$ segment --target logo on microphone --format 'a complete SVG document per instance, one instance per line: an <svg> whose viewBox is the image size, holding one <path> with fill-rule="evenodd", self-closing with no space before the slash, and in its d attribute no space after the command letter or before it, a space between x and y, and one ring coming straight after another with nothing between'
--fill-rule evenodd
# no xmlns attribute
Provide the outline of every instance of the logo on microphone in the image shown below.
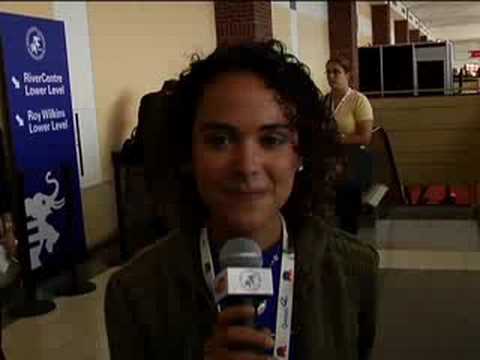
<svg viewBox="0 0 480 360"><path fill-rule="evenodd" d="M277 355L278 357L285 358L286 356L287 350L287 346L283 345L285 346L281 346L277 348Z"/></svg>
<svg viewBox="0 0 480 360"><path fill-rule="evenodd" d="M282 275L282 278L286 281L292 282L293 280L293 270L286 270L288 271L284 271Z"/></svg>
<svg viewBox="0 0 480 360"><path fill-rule="evenodd" d="M243 289L253 291L259 290L262 284L262 281L260 273L250 270L246 270L240 274L240 284Z"/></svg>

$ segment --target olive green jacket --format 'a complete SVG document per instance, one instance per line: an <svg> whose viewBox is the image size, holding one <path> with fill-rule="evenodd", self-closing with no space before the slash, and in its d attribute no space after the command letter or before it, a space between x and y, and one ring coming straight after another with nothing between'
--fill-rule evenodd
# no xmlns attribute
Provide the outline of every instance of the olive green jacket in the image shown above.
<svg viewBox="0 0 480 360"><path fill-rule="evenodd" d="M178 360L203 359L203 343L212 332L216 314L216 307L203 276L201 267L198 231L178 231L170 234L167 238L145 250L112 276L107 287L105 302L106 324L111 360L173 359ZM374 342L375 330L378 255L375 249L340 231L329 228L316 218L308 217L298 234L289 233L296 252L293 319L292 330L295 335L296 360L346 360L367 359Z"/></svg>

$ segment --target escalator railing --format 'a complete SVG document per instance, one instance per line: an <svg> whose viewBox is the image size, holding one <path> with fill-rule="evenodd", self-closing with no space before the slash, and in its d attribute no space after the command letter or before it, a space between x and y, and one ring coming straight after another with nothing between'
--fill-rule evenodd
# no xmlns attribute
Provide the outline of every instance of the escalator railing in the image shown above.
<svg viewBox="0 0 480 360"><path fill-rule="evenodd" d="M405 190L396 163L390 140L386 131L381 127L375 127L372 131L372 138L369 147L369 149L373 157L373 184L385 184L388 188L388 192L384 195L389 204L394 205L409 205L410 203L408 195Z"/></svg>

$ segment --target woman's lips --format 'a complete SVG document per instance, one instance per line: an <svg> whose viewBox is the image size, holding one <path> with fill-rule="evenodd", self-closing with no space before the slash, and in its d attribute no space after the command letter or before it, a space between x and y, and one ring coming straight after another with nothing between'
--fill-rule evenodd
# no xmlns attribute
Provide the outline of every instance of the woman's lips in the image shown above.
<svg viewBox="0 0 480 360"><path fill-rule="evenodd" d="M227 193L227 195L230 195L235 198L249 200L254 200L259 199L263 197L267 194L267 191L232 191Z"/></svg>

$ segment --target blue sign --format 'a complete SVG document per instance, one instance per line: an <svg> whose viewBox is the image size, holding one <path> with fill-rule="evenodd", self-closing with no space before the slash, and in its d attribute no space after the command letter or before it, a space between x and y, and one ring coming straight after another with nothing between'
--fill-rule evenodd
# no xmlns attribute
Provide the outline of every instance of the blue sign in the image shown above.
<svg viewBox="0 0 480 360"><path fill-rule="evenodd" d="M0 35L4 68L4 82L6 86L8 116L14 154L15 167L24 174L25 211L27 216L28 246L30 250L30 265L32 270L53 266L64 266L69 262L82 260L86 253L86 249L77 160L68 68L67 52L63 22L37 18L0 13Z"/></svg>

